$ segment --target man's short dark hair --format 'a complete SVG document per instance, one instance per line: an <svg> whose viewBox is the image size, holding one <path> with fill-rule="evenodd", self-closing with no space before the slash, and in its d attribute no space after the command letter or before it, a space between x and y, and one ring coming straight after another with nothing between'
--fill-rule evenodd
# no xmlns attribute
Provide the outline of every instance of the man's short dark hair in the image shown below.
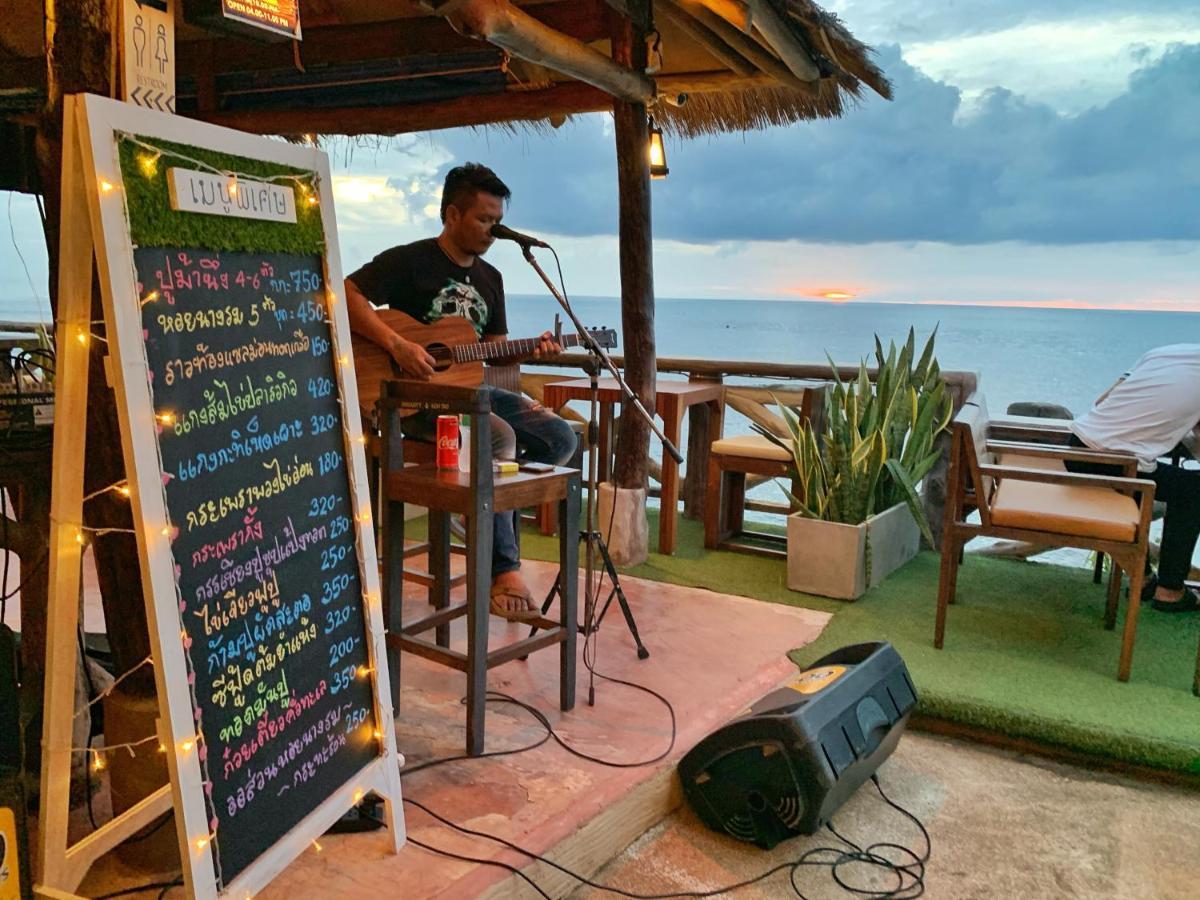
<svg viewBox="0 0 1200 900"><path fill-rule="evenodd" d="M481 164L468 162L449 171L445 179L441 204L441 221L445 221L448 207L453 204L461 211L465 212L474 202L476 195L481 191L498 197L506 202L511 196L511 191L491 169Z"/></svg>

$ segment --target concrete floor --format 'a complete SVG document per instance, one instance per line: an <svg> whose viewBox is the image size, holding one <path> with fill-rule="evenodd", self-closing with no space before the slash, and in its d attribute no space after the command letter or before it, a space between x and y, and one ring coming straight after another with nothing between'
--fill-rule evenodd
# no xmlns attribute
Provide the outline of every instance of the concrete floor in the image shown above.
<svg viewBox="0 0 1200 900"><path fill-rule="evenodd" d="M1192 900L1200 896L1200 793L1113 776L911 731L879 771L881 784L891 798L917 815L930 831L933 845L926 877L926 897L942 900L1085 898L1089 900ZM767 852L711 832L686 808L666 819L604 868L594 880L634 892L702 891L746 879L798 856L811 847L837 844L830 832L794 839ZM918 849L923 842L914 826L886 806L868 782L832 819L839 832L860 844L889 840ZM846 896L823 869L807 868L796 879L810 900ZM758 887L737 892L739 900L794 897L783 872ZM613 895L586 888L572 894L573 900L596 900ZM864 871L849 869L845 877L865 878Z"/></svg>

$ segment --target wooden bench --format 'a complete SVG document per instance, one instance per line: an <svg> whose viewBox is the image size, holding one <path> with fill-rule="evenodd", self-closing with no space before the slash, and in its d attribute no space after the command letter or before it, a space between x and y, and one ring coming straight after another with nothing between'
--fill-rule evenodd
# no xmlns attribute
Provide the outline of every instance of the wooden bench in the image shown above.
<svg viewBox="0 0 1200 900"><path fill-rule="evenodd" d="M1149 536L1155 483L1136 477L1136 457L1076 448L988 440L989 419L982 395L972 395L954 419L934 645L942 648L948 607L954 600L961 547L974 537L994 537L1048 545L1077 547L1109 554L1113 562L1104 619L1106 629L1115 627L1122 571L1129 573L1129 598L1119 658L1118 677L1123 682L1129 678ZM1123 477L1073 474L1057 466L1066 459L1122 466ZM966 520L971 510L978 510L980 522L975 524ZM994 464L997 453L1006 464Z"/></svg>

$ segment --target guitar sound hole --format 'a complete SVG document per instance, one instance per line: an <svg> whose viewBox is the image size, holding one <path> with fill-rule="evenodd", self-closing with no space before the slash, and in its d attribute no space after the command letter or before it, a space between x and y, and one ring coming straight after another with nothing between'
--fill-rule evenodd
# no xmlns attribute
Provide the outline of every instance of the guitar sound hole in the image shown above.
<svg viewBox="0 0 1200 900"><path fill-rule="evenodd" d="M453 364L453 360L450 349L444 345L440 344L432 344L426 347L427 352L434 358L435 362L434 367L435 371L441 372L447 370Z"/></svg>

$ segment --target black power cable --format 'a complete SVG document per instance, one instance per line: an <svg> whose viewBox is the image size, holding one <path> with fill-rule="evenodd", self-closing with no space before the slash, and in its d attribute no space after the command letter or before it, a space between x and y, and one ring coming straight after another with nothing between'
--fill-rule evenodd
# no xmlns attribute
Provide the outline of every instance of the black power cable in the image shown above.
<svg viewBox="0 0 1200 900"><path fill-rule="evenodd" d="M851 894L883 900L914 900L924 893L925 866L931 854L931 839L923 823L912 813L891 800L882 788L876 774L871 779L884 802L914 823L922 836L925 847L921 854L898 843L883 841L861 847L840 834L830 822L825 827L850 850L827 846L811 848L795 860L777 865L752 878L706 891L641 894L607 886L591 880L543 856L496 835L458 825L411 797L404 797L403 802L419 809L446 827L466 835L491 841L551 867L587 886L634 900L673 900L677 898L704 898L732 892L757 884L785 871L789 873L789 885L799 900L807 900L796 878L805 867L825 867L839 886ZM671 748L653 759L638 763L609 762L575 750L557 735L545 714L528 704L496 691L489 691L487 701L512 703L526 710L542 725L545 733L539 741L519 748L488 753L473 757L462 755L434 759L402 770L402 776L451 762L515 754L540 747L552 739L572 755L607 767L622 768L646 765L661 760ZM896 879L891 888L862 887L851 882L844 871L851 866L871 869ZM461 861L500 866L516 873L532 885L529 875L494 860L446 852L432 846L414 842L423 849ZM654 693L647 688L596 673L599 677ZM381 821L360 808L360 814L382 826ZM883 855L890 851L903 857L898 861ZM675 720L672 708L672 748L675 740ZM655 693L670 708L670 703ZM536 884L532 886L546 896Z"/></svg>

